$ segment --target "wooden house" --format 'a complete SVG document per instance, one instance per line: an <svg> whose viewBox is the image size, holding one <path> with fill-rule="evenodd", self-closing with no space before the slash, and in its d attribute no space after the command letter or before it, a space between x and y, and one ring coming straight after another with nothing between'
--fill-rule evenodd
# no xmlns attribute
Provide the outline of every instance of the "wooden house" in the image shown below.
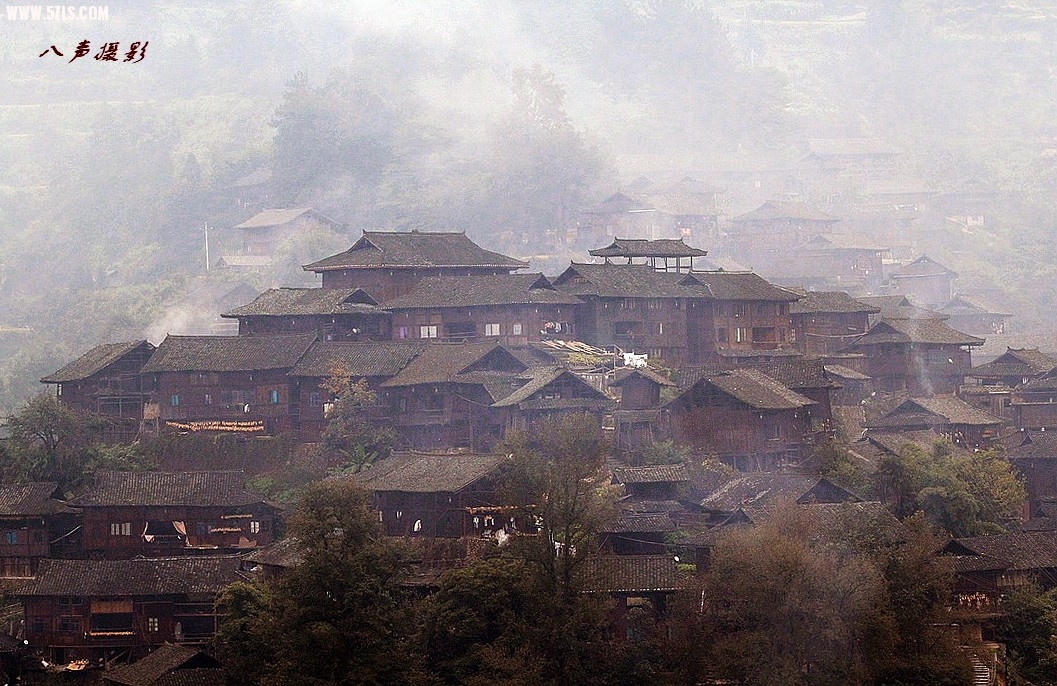
<svg viewBox="0 0 1057 686"><path fill-rule="evenodd" d="M376 393L377 406L370 417L379 421L388 421L389 407L383 400L380 385L395 376L413 359L424 351L430 342L421 340L368 342L320 341L314 342L287 374L290 384L290 393L298 407L293 416L292 428L299 432L303 440L317 440L325 424L327 410L334 398L321 385L337 373L353 380L364 380L371 391Z"/></svg>
<svg viewBox="0 0 1057 686"><path fill-rule="evenodd" d="M188 646L176 644L164 644L133 663L119 666L104 673L101 682L107 686L224 686L226 682L224 671L220 662L202 650Z"/></svg>
<svg viewBox="0 0 1057 686"><path fill-rule="evenodd" d="M702 363L719 355L783 350L789 347L789 306L799 296L775 286L753 273L713 272L678 273L659 271L648 265L584 264L574 263L553 281L558 288L576 296L583 301L575 329L580 340L596 346L615 346L624 351L651 355L673 365Z"/></svg>
<svg viewBox="0 0 1057 686"><path fill-rule="evenodd" d="M863 293L875 292L883 282L883 255L889 252L888 248L876 245L842 234L828 234L815 236L789 249L787 257L778 257L766 272L767 276L783 283L794 283L817 290L839 289Z"/></svg>
<svg viewBox="0 0 1057 686"><path fill-rule="evenodd" d="M614 238L613 243L603 248L595 249L588 251L592 256L604 258L606 264L612 263L616 260L625 260L625 264L647 264L655 269L662 271L689 272L694 270L694 257L705 257L708 251L686 245L682 238L674 239L658 239L654 240L642 239Z"/></svg>
<svg viewBox="0 0 1057 686"><path fill-rule="evenodd" d="M1005 322L1014 315L977 297L962 294L958 294L944 305L938 308L939 312L948 315L948 321L951 326L968 333L985 335L1005 333Z"/></svg>
<svg viewBox="0 0 1057 686"><path fill-rule="evenodd" d="M678 236L683 239L692 237L711 241L719 238L718 225L718 217L723 213L720 208L720 196L723 192L720 188L688 176L664 188L646 188L640 194L644 201L656 210L658 224L662 226L662 232Z"/></svg>
<svg viewBox="0 0 1057 686"><path fill-rule="evenodd" d="M908 391L913 395L946 394L955 393L971 370L971 347L983 345L984 340L955 330L939 319L885 319L872 326L869 331L851 344L849 351L863 353L866 357L866 372L873 380L877 391Z"/></svg>
<svg viewBox="0 0 1057 686"><path fill-rule="evenodd" d="M790 317L791 321L790 338L798 350L811 355L828 355L840 352L869 329L869 315L879 312L879 308L854 299L843 291L809 291L801 294L801 298L790 304Z"/></svg>
<svg viewBox="0 0 1057 686"><path fill-rule="evenodd" d="M686 587L685 576L681 573L673 555L611 555L586 557L577 568L583 593L611 597L609 625L614 634L611 638L620 641L635 641L645 637L640 632L664 619L674 596Z"/></svg>
<svg viewBox="0 0 1057 686"><path fill-rule="evenodd" d="M707 374L691 382L683 392L664 406L669 416L671 438L678 444L689 446L695 454L712 455L742 471L771 469L785 463L798 461L803 447L813 442L812 415L815 402L756 370L738 369L729 371Z"/></svg>
<svg viewBox="0 0 1057 686"><path fill-rule="evenodd" d="M677 523L665 512L634 513L623 512L604 523L599 529L600 548L607 554L618 555L657 555L666 553L669 547L667 541L677 529Z"/></svg>
<svg viewBox="0 0 1057 686"><path fill-rule="evenodd" d="M178 431L232 432L250 434L276 434L292 429L298 422L292 415L300 407L290 392L290 379L286 376L317 337L313 333L303 334L223 337L207 336L167 336L142 369L144 382L151 391L151 401L145 410L145 420L157 420L159 426Z"/></svg>
<svg viewBox="0 0 1057 686"><path fill-rule="evenodd" d="M997 534L951 540L938 554L951 561L956 577L954 588L956 605L968 609L996 611L1002 595L1033 583L1045 591L1057 587L1057 531L1040 531Z"/></svg>
<svg viewBox="0 0 1057 686"><path fill-rule="evenodd" d="M156 347L146 340L99 345L57 371L41 379L42 383L56 385L56 395L63 404L82 412L105 418L104 439L114 441L131 441L138 432L145 404L149 396L149 389L144 387L141 371Z"/></svg>
<svg viewBox="0 0 1057 686"><path fill-rule="evenodd" d="M861 498L824 477L781 472L767 472L747 475L724 483L711 492L687 503L703 514L708 525L721 525L739 512L749 508L761 511L771 511L787 504L805 505L820 504L854 503L861 502Z"/></svg>
<svg viewBox="0 0 1057 686"><path fill-rule="evenodd" d="M393 536L444 538L460 538L466 536L480 536L516 526L512 508L505 508L499 499L499 481L508 458L503 455L464 453L426 453L413 452L396 454L355 475L356 482L371 493L382 524L387 534Z"/></svg>
<svg viewBox="0 0 1057 686"><path fill-rule="evenodd" d="M265 291L250 303L220 315L225 318L238 320L238 336L315 333L320 340L345 340L349 341L368 340L386 340L390 338L389 316L368 293L359 289L278 288Z"/></svg>
<svg viewBox="0 0 1057 686"><path fill-rule="evenodd" d="M1057 368L1031 379L1012 390L1010 396L1012 415L1014 426L1019 430L1048 430L1057 429L1057 378Z"/></svg>
<svg viewBox="0 0 1057 686"><path fill-rule="evenodd" d="M957 445L972 449L991 446L995 442L1004 422L1001 418L980 410L952 395L938 395L929 397L907 399L888 412L868 422L867 429L871 432L901 432L931 430Z"/></svg>
<svg viewBox="0 0 1057 686"><path fill-rule="evenodd" d="M268 545L273 539L277 508L245 488L245 475L241 471L164 473L100 471L96 473L94 487L69 503L82 511L84 551L89 555L111 559L140 556L153 557L253 550Z"/></svg>
<svg viewBox="0 0 1057 686"><path fill-rule="evenodd" d="M303 549L300 542L297 538L288 536L261 549L250 553L243 557L244 565L251 573L258 574L263 578L267 580L275 579L283 575L286 571L299 565L303 562Z"/></svg>
<svg viewBox="0 0 1057 686"><path fill-rule="evenodd" d="M817 440L827 437L831 437L834 430L833 419L834 393L840 390L841 386L827 370L824 360L820 358L785 358L773 360L753 360L741 362L740 368L756 370L763 373L780 384L816 403L811 409L811 430Z"/></svg>
<svg viewBox="0 0 1057 686"><path fill-rule="evenodd" d="M578 214L576 229L576 244L583 246L596 245L609 237L622 236L641 238L656 238L660 228L660 220L655 209L647 199L633 197L618 191L597 204L581 209Z"/></svg>
<svg viewBox="0 0 1057 686"><path fill-rule="evenodd" d="M812 139L807 142L807 149L803 162L811 168L815 168L826 178L848 178L862 182L889 179L896 173L902 152L879 139L860 137L842 138Z"/></svg>
<svg viewBox="0 0 1057 686"><path fill-rule="evenodd" d="M640 501L650 501L677 500L683 491L687 490L690 483L689 472L684 464L672 464L670 465L621 466L612 466L613 483L623 485L626 496Z"/></svg>
<svg viewBox="0 0 1057 686"><path fill-rule="evenodd" d="M510 429L529 429L539 420L557 413L584 412L594 416L600 429L602 414L614 404L606 395L567 370L553 366L539 366L530 359L528 364L508 349L495 343L431 344L391 379L381 384L388 402L395 429L406 445L419 449L467 447L479 450L489 449Z"/></svg>
<svg viewBox="0 0 1057 686"><path fill-rule="evenodd" d="M805 203L788 201L771 200L764 203L756 209L732 218L729 231L730 246L734 255L744 261L748 260L755 269L767 273L784 257L789 247L801 244L818 235L831 233L834 226L841 219Z"/></svg>
<svg viewBox="0 0 1057 686"><path fill-rule="evenodd" d="M1057 509L1053 506L1057 498L1057 435L1049 431L1021 431L1013 435L1005 453L1004 457L1022 477L1027 493L1027 509L1025 519L1030 520L1044 517L1052 522L1057 522Z"/></svg>
<svg viewBox="0 0 1057 686"><path fill-rule="evenodd" d="M895 292L906 296L929 307L938 308L951 301L953 290L953 281L958 274L924 254L890 274L889 279L892 288Z"/></svg>
<svg viewBox="0 0 1057 686"><path fill-rule="evenodd" d="M220 617L215 604L216 596L230 584L243 578L239 574L240 559L235 556L198 556L152 559L108 560L43 560L35 579L27 582L14 593L21 601L24 613L24 635L30 648L44 655L50 662L61 663L77 659L111 659L117 656L142 656L167 643L187 645L207 645L215 635Z"/></svg>
<svg viewBox="0 0 1057 686"><path fill-rule="evenodd" d="M348 250L304 266L305 270L322 275L322 287L327 288L362 288L381 302L395 298L408 292L424 276L462 276L508 274L529 265L525 262L484 249L460 232L404 232L364 231L362 236Z"/></svg>
<svg viewBox="0 0 1057 686"><path fill-rule="evenodd" d="M522 345L549 337L572 338L576 335L572 324L581 301L577 298L555 288L543 274L492 274L464 276L427 276L418 281L407 293L384 302L384 306L392 315L392 339L397 340L415 339L456 341L479 340L492 340L510 345Z"/></svg>
<svg viewBox="0 0 1057 686"><path fill-rule="evenodd" d="M878 312L870 312L869 324L872 325L883 319L907 319L914 320L929 319L945 321L949 319L948 315L926 308L917 305L904 295L885 295L881 296L859 296L855 298L858 302L877 308Z"/></svg>
<svg viewBox="0 0 1057 686"><path fill-rule="evenodd" d="M77 512L67 505L56 483L38 482L22 484L0 484L0 579L33 577L42 559L78 554L80 550L80 519Z"/></svg>
<svg viewBox="0 0 1057 686"><path fill-rule="evenodd" d="M615 441L617 450L634 451L648 446L659 440L664 423L663 418L661 392L662 388L673 388L677 385L665 377L646 367L625 367L617 371L612 380L608 384L609 389L617 389L619 396L618 409L613 413Z"/></svg>
<svg viewBox="0 0 1057 686"><path fill-rule="evenodd" d="M981 385L1014 388L1027 383L1031 380L1045 375L1057 367L1057 360L1041 352L1036 348L1007 348L1006 351L990 362L973 367L967 376L977 380Z"/></svg>
<svg viewBox="0 0 1057 686"><path fill-rule="evenodd" d="M268 256L273 254L282 241L293 236L323 228L341 232L344 226L310 208L285 208L283 209L269 209L260 212L234 227L243 233L244 254L249 255Z"/></svg>

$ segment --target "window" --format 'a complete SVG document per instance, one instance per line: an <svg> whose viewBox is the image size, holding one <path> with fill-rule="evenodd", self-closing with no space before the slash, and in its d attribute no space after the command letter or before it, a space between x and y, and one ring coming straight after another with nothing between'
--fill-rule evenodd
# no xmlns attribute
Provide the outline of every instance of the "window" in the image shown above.
<svg viewBox="0 0 1057 686"><path fill-rule="evenodd" d="M249 526L249 532L252 534L256 534L260 532L261 528L261 523L258 521L250 521Z"/></svg>
<svg viewBox="0 0 1057 686"><path fill-rule="evenodd" d="M131 522L112 522L110 525L110 536L131 536Z"/></svg>
<svg viewBox="0 0 1057 686"><path fill-rule="evenodd" d="M204 394L204 404L207 405L211 405L212 401L211 394Z"/></svg>
<svg viewBox="0 0 1057 686"><path fill-rule="evenodd" d="M424 325L420 327L420 339L433 339L438 338L438 325Z"/></svg>
<svg viewBox="0 0 1057 686"><path fill-rule="evenodd" d="M170 397L170 405L174 407L179 406L180 402L180 398L179 394L172 394Z"/></svg>
<svg viewBox="0 0 1057 686"><path fill-rule="evenodd" d="M501 333L501 325L498 323L485 323L485 336L499 336Z"/></svg>
<svg viewBox="0 0 1057 686"><path fill-rule="evenodd" d="M4 537L5 543L10 544L18 544L18 531L9 531L4 533Z"/></svg>
<svg viewBox="0 0 1057 686"><path fill-rule="evenodd" d="M57 632L65 634L77 634L82 633L81 622L80 617L59 617L57 621Z"/></svg>
<svg viewBox="0 0 1057 686"><path fill-rule="evenodd" d="M664 326L663 322L659 322L656 324L657 334L659 335L663 335L664 333Z"/></svg>
<svg viewBox="0 0 1057 686"><path fill-rule="evenodd" d="M749 329L744 327L736 327L735 330L735 342L748 342L751 337Z"/></svg>
<svg viewBox="0 0 1057 686"><path fill-rule="evenodd" d="M311 392L309 395L309 407L318 407L322 406L322 393L318 391L316 392Z"/></svg>
<svg viewBox="0 0 1057 686"><path fill-rule="evenodd" d="M402 340L408 338L408 326L400 326L398 329L398 338Z"/></svg>
<svg viewBox="0 0 1057 686"><path fill-rule="evenodd" d="M148 617L147 624L148 631L153 632L159 632L159 618L155 617Z"/></svg>
<svg viewBox="0 0 1057 686"><path fill-rule="evenodd" d="M728 329L720 327L716 329L716 338L717 342L722 343L728 343Z"/></svg>
<svg viewBox="0 0 1057 686"><path fill-rule="evenodd" d="M422 521L423 520L419 519L414 522L413 528L414 532L421 532L422 530Z"/></svg>
<svg viewBox="0 0 1057 686"><path fill-rule="evenodd" d="M279 391L276 389L271 389L269 392L269 400L270 404L279 404Z"/></svg>
<svg viewBox="0 0 1057 686"><path fill-rule="evenodd" d="M522 334L522 323L515 323L511 325L511 334L517 336Z"/></svg>

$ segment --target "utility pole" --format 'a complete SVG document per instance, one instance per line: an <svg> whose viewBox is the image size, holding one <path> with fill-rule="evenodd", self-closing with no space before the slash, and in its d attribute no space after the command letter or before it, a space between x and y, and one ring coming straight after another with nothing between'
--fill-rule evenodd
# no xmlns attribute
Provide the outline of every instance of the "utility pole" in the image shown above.
<svg viewBox="0 0 1057 686"><path fill-rule="evenodd" d="M208 272L210 268L209 246L208 233L208 223L204 221L205 245L205 263L206 271Z"/></svg>

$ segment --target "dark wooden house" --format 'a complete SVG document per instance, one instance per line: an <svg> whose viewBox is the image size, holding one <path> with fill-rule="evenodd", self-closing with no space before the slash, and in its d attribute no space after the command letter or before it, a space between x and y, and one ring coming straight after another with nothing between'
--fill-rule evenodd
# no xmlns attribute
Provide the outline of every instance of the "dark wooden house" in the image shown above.
<svg viewBox="0 0 1057 686"><path fill-rule="evenodd" d="M315 341L287 374L290 381L290 394L298 405L295 415L298 422L292 426L306 440L317 440L325 424L327 411L333 398L321 385L335 374L366 382L368 388L376 393L377 407L372 411L371 418L381 421L388 421L390 408L383 400L380 385L395 376L429 345L428 341L412 340L408 341L357 342Z"/></svg>
<svg viewBox="0 0 1057 686"><path fill-rule="evenodd" d="M1046 591L1057 586L1057 531L1042 531L987 535L952 540L940 551L940 555L951 560L956 576L954 587L956 604L966 608L995 611L1001 601L1001 596L1013 590L1033 584Z"/></svg>
<svg viewBox="0 0 1057 686"><path fill-rule="evenodd" d="M724 483L710 493L688 503L704 515L707 524L716 525L726 522L740 510L752 509L764 511L774 510L785 504L795 504L800 505L850 503L861 502L861 498L844 488L823 477L781 472L772 472L747 475Z"/></svg>
<svg viewBox="0 0 1057 686"><path fill-rule="evenodd" d="M829 214L803 202L771 200L752 211L732 218L729 233L732 250L737 258L749 261L754 268L767 273L771 267L780 261L791 246L799 245L818 235L830 233L840 218Z"/></svg>
<svg viewBox="0 0 1057 686"><path fill-rule="evenodd" d="M143 368L144 382L151 391L151 402L146 406L144 420L157 422L160 427L180 431L232 432L250 434L276 434L292 429L297 423L298 399L291 396L289 372L317 337L314 333L302 334L223 337L205 336L167 336Z"/></svg>
<svg viewBox="0 0 1057 686"><path fill-rule="evenodd" d="M55 483L38 482L34 483L0 485L0 570L0 578L26 578L35 574L41 560L50 557L60 557L79 554L80 550L80 518L77 512L66 505L63 495Z"/></svg>
<svg viewBox="0 0 1057 686"><path fill-rule="evenodd" d="M877 307L858 301L841 291L811 291L802 293L799 300L789 305L791 323L790 340L799 351L814 355L828 355L840 352L869 329L869 315L881 311Z"/></svg>
<svg viewBox="0 0 1057 686"><path fill-rule="evenodd" d="M461 276L505 274L529 266L526 262L484 249L460 232L408 232L364 231L362 236L346 251L304 266L305 270L322 275L322 287L327 288L362 288L381 302L395 298L406 293L424 276Z"/></svg>
<svg viewBox="0 0 1057 686"><path fill-rule="evenodd" d="M389 323L390 315L379 307L377 302L368 294L360 289L277 288L265 291L250 303L223 314L224 318L238 320L238 336L281 334L315 333L320 340L386 340L390 338Z"/></svg>
<svg viewBox="0 0 1057 686"><path fill-rule="evenodd" d="M568 339L576 336L572 324L581 301L574 296L556 289L543 274L493 274L464 276L428 276L421 279L407 293L382 303L392 315L392 339L397 340L414 339L460 341L479 339L495 341L510 345L522 345L549 337Z"/></svg>
<svg viewBox="0 0 1057 686"><path fill-rule="evenodd" d="M962 294L958 294L943 306L938 308L939 312L948 315L950 325L965 332L980 335L1001 334L1005 333L1005 321L1012 317L1012 313L1003 311L1002 308L992 305L977 297Z"/></svg>
<svg viewBox="0 0 1057 686"><path fill-rule="evenodd" d="M677 397L665 405L669 415L671 437L678 444L689 446L695 454L713 455L742 471L772 469L781 464L798 461L803 447L813 443L812 414L815 402L756 370L738 369L704 375L694 381Z"/></svg>
<svg viewBox="0 0 1057 686"><path fill-rule="evenodd" d="M828 234L815 236L789 249L787 255L776 258L766 275L783 283L792 283L818 290L840 289L860 293L875 292L883 282L883 255L889 252L888 248L872 244L857 238L842 234Z"/></svg>
<svg viewBox="0 0 1057 686"><path fill-rule="evenodd" d="M617 371L613 379L608 384L610 389L618 389L619 396L618 409L613 413L615 441L617 450L634 451L648 446L660 439L664 425L661 394L662 388L673 388L677 385L665 377L647 367L626 367Z"/></svg>
<svg viewBox="0 0 1057 686"><path fill-rule="evenodd" d="M323 228L339 231L343 228L341 224L309 208L265 209L233 228L243 233L244 253L248 255L269 256L273 254L283 240L299 234Z"/></svg>
<svg viewBox="0 0 1057 686"><path fill-rule="evenodd" d="M1031 379L1012 390L1010 396L1012 415L1014 426L1020 430L1048 430L1057 429L1057 368Z"/></svg>
<svg viewBox="0 0 1057 686"><path fill-rule="evenodd" d="M616 634L609 638L620 641L635 641L646 638L645 632L665 619L674 596L686 586L685 576L681 573L673 556L663 555L620 555L594 556L585 558L577 570L584 593L604 596L615 600L610 606L610 628Z"/></svg>
<svg viewBox="0 0 1057 686"><path fill-rule="evenodd" d="M465 453L412 453L397 454L374 465L369 469L354 476L358 484L371 492L383 526L388 535L439 538L459 538L465 536L480 536L517 526L517 522L512 521L513 509L504 507L499 498L499 480L508 457L501 455Z"/></svg>
<svg viewBox="0 0 1057 686"><path fill-rule="evenodd" d="M997 440L1004 420L974 407L952 395L937 395L929 397L907 399L888 412L868 422L867 427L869 432L899 432L930 430L960 446L972 449L991 446Z"/></svg>
<svg viewBox="0 0 1057 686"><path fill-rule="evenodd" d="M207 645L215 635L220 617L215 604L216 596L230 584L243 578L239 574L240 559L235 556L199 556L152 559L111 560L43 560L35 579L26 583L16 591L24 610L24 635L30 648L44 655L51 662L61 663L77 659L109 659L119 656L142 656L167 643Z"/></svg>
<svg viewBox="0 0 1057 686"><path fill-rule="evenodd" d="M934 319L892 319L879 321L865 334L853 342L848 351L861 352L866 356L866 374L873 378L875 389L881 391L908 391L913 395L946 394L955 393L971 370L971 348L985 343L982 339L954 330L943 321Z"/></svg>
<svg viewBox="0 0 1057 686"><path fill-rule="evenodd" d="M1022 431L1012 435L1004 457L1023 478L1028 497L1025 519L1029 520L1043 518L1053 523L1049 528L1057 529L1057 510L1054 506L1057 502L1057 434L1050 431Z"/></svg>
<svg viewBox="0 0 1057 686"><path fill-rule="evenodd" d="M959 275L926 255L921 256L890 274L889 279L893 290L927 306L938 308L943 306L951 300L953 292L952 282Z"/></svg>
<svg viewBox="0 0 1057 686"><path fill-rule="evenodd" d="M104 440L127 441L135 437L139 429L145 403L149 396L149 389L144 387L141 370L155 350L155 346L145 340L99 345L57 371L41 379L42 383L56 385L56 397L69 407L105 418Z"/></svg>
<svg viewBox="0 0 1057 686"><path fill-rule="evenodd" d="M1036 348L1008 348L1005 352L990 362L974 367L967 376L976 380L983 385L1013 388L1024 384L1035 378L1043 376L1057 367L1057 360L1041 352Z"/></svg>
<svg viewBox="0 0 1057 686"><path fill-rule="evenodd" d="M277 513L277 508L245 488L245 475L239 471L166 473L101 471L96 474L94 487L69 503L82 511L84 551L90 555L109 559L140 556L153 557L253 550L271 544Z"/></svg>
<svg viewBox="0 0 1057 686"><path fill-rule="evenodd" d="M914 320L929 319L947 321L949 316L934 310L918 306L905 295L885 295L881 296L856 296L857 301L878 309L878 313L870 313L869 322L871 326L881 320L902 319L909 319Z"/></svg>
<svg viewBox="0 0 1057 686"><path fill-rule="evenodd" d="M557 413L584 412L595 416L600 428L602 415L613 403L607 396L569 371L561 368L527 363L508 349L495 343L439 344L429 346L391 379L381 384L396 431L408 446L418 449L465 447L481 450L490 449L510 428L529 429L539 420Z"/></svg>

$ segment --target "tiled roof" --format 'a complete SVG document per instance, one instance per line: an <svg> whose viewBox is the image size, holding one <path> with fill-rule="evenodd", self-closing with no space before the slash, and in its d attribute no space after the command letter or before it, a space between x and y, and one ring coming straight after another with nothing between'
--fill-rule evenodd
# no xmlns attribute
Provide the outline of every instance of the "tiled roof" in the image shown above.
<svg viewBox="0 0 1057 686"><path fill-rule="evenodd" d="M209 668L209 671L220 673L218 661L195 648L167 643L135 662L107 671L104 676L106 681L127 686L155 686L162 677L175 671L187 671L180 668L186 665L196 671L200 668Z"/></svg>
<svg viewBox="0 0 1057 686"><path fill-rule="evenodd" d="M708 383L722 392L755 409L764 410L793 410L816 404L816 402L794 391L763 373L755 370L745 369L736 369L703 377L677 397L668 403L670 405L682 402L683 398L688 396L699 383Z"/></svg>
<svg viewBox="0 0 1057 686"><path fill-rule="evenodd" d="M75 507L108 506L244 506L264 502L262 497L247 490L245 486L245 474L240 471L208 471L175 473L99 471L95 475L95 487L69 502Z"/></svg>
<svg viewBox="0 0 1057 686"><path fill-rule="evenodd" d="M293 537L286 537L246 556L245 560L250 563L283 568L289 568L299 565L303 559L300 541Z"/></svg>
<svg viewBox="0 0 1057 686"><path fill-rule="evenodd" d="M241 578L238 571L241 560L238 556L185 556L169 558L114 560L78 560L46 559L41 561L36 578L27 582L15 593L23 597L42 596L90 596L135 597L176 594L215 594Z"/></svg>
<svg viewBox="0 0 1057 686"><path fill-rule="evenodd" d="M1004 563L1002 568L1020 570L1057 569L1057 531L1035 531L1033 532L1011 533L956 539L957 543L972 551Z"/></svg>
<svg viewBox="0 0 1057 686"><path fill-rule="evenodd" d="M270 289L260 294L252 302L220 316L227 318L235 318L249 316L332 315L358 313L370 314L374 313L381 314L372 298L361 289L343 288L283 288Z"/></svg>
<svg viewBox="0 0 1057 686"><path fill-rule="evenodd" d="M406 341L354 342L320 341L314 342L293 368L288 372L288 376L318 378L328 377L339 368L354 378L369 377L391 377L396 375L413 359L429 346L429 342L422 340Z"/></svg>
<svg viewBox="0 0 1057 686"><path fill-rule="evenodd" d="M916 320L906 319L882 319L852 343L851 347L898 343L919 343L923 344L979 346L985 344L983 339L957 331L941 320L923 319Z"/></svg>
<svg viewBox="0 0 1057 686"><path fill-rule="evenodd" d="M716 491L702 499L699 504L705 510L721 512L732 512L741 507L771 505L783 502L839 502L860 500L856 496L821 477L782 473L756 473L732 480L719 487ZM809 496L813 494L820 494L821 499Z"/></svg>
<svg viewBox="0 0 1057 686"><path fill-rule="evenodd" d="M337 226L341 224L324 216L309 208L291 208L289 209L270 209L262 211L240 224L235 226L236 229L252 229L265 228L284 225L306 215L321 222Z"/></svg>
<svg viewBox="0 0 1057 686"><path fill-rule="evenodd" d="M833 388L836 384L826 375L825 366L822 359L793 358L792 359L758 360L745 361L740 367L746 369L752 369L763 373L792 390Z"/></svg>
<svg viewBox="0 0 1057 686"><path fill-rule="evenodd" d="M582 209L581 212L588 214L601 215L620 214L635 211L639 211L652 209L649 204L632 198L622 193L618 192L610 196L601 202L590 207Z"/></svg>
<svg viewBox="0 0 1057 686"><path fill-rule="evenodd" d="M956 277L957 273L953 271L924 254L891 274L890 278L896 279L946 275Z"/></svg>
<svg viewBox="0 0 1057 686"><path fill-rule="evenodd" d="M578 305L580 300L555 288L542 273L530 274L475 275L467 276L428 276L419 281L409 292L383 303L384 307L391 310L400 309L451 307L466 307L498 305L537 304L557 304Z"/></svg>
<svg viewBox="0 0 1057 686"><path fill-rule="evenodd" d="M736 300L793 302L799 297L787 290L773 285L753 272L704 272L682 273L658 271L648 265L589 264L573 263L553 282L558 288L576 295L592 295L604 297L653 298L692 298L722 300Z"/></svg>
<svg viewBox="0 0 1057 686"><path fill-rule="evenodd" d="M1008 448L1005 456L1007 460L1044 459L1057 459L1057 435L1053 432L1029 432L1025 431L1017 444Z"/></svg>
<svg viewBox="0 0 1057 686"><path fill-rule="evenodd" d="M846 293L842 291L810 291L802 294L800 299L790 305L790 314L832 313L866 313L875 314L881 311L878 307L864 303L852 298Z"/></svg>
<svg viewBox="0 0 1057 686"><path fill-rule="evenodd" d="M493 268L513 270L526 267L527 263L480 247L463 233L449 232L398 232L364 231L363 236L348 250L305 266L304 270L318 272L343 269L390 267L395 268L467 267Z"/></svg>
<svg viewBox="0 0 1057 686"><path fill-rule="evenodd" d="M908 399L886 414L870 422L871 427L915 426L934 423L938 419L948 424L983 426L994 426L1002 424L1004 420L972 406L953 395L936 395L938 396Z"/></svg>
<svg viewBox="0 0 1057 686"><path fill-rule="evenodd" d="M440 492L455 492L497 471L507 458L503 455L460 453L447 454L410 452L394 455L387 459L375 463L367 470L353 475L354 480L367 490L378 492L386 491L427 493Z"/></svg>
<svg viewBox="0 0 1057 686"><path fill-rule="evenodd" d="M1012 313L1007 312L1003 309L976 297L960 294L958 294L938 310L949 315L967 315L986 314L998 317L1011 317Z"/></svg>
<svg viewBox="0 0 1057 686"><path fill-rule="evenodd" d="M931 452L937 442L944 442L944 437L932 430L919 430L915 431L872 433L868 433L865 439L879 447L885 452L896 456L906 445L911 445L927 452Z"/></svg>
<svg viewBox="0 0 1057 686"><path fill-rule="evenodd" d="M144 373L192 371L215 372L232 372L290 368L294 366L315 339L315 333L291 335L236 336L167 336L142 369Z"/></svg>
<svg viewBox="0 0 1057 686"><path fill-rule="evenodd" d="M683 578L678 570L673 555L636 555L625 556L588 557L583 560L579 570L584 590L588 592L605 593L627 593L668 592L675 591L683 586Z"/></svg>
<svg viewBox="0 0 1057 686"><path fill-rule="evenodd" d="M1055 369L1035 378L1029 380L1019 388L1025 391L1034 392L1057 391L1057 367ZM1016 403L1016 398L1013 402Z"/></svg>
<svg viewBox="0 0 1057 686"><path fill-rule="evenodd" d="M665 513L642 513L640 514L623 514L616 517L611 521L601 527L600 532L605 533L621 534L638 533L668 533L676 530L675 522Z"/></svg>
<svg viewBox="0 0 1057 686"><path fill-rule="evenodd" d="M678 483L691 481L685 465L679 464L671 465L655 465L635 467L612 467L613 477L618 483L627 484L658 483Z"/></svg>
<svg viewBox="0 0 1057 686"><path fill-rule="evenodd" d="M1021 349L1007 348L1006 352L990 362L974 367L968 376L976 378L994 378L1012 376L1028 377L1046 373L1057 367L1057 361L1045 354L1040 352L1038 348L1028 349Z"/></svg>
<svg viewBox="0 0 1057 686"><path fill-rule="evenodd" d="M639 239L615 238L609 246L588 251L592 256L603 257L697 257L706 255L708 251L686 245L682 239L659 239L655 240Z"/></svg>
<svg viewBox="0 0 1057 686"><path fill-rule="evenodd" d="M615 404L610 398L575 374L567 370L561 369L546 370L537 368L531 371L532 377L529 381L495 403L493 407L504 407L517 405L523 409L544 409L548 404L542 399L531 408L524 405L532 400L532 396L543 390L552 383L562 379L584 389L586 395L576 398L556 398L552 400L580 401L571 405L566 403L566 407L587 407L592 406L592 402L599 402L603 408ZM561 405L551 404L551 409L557 409ZM583 404L585 400L590 402Z"/></svg>
<svg viewBox="0 0 1057 686"><path fill-rule="evenodd" d="M839 379L861 381L869 380L873 378L842 365L834 364L827 364L823 366L827 375Z"/></svg>
<svg viewBox="0 0 1057 686"><path fill-rule="evenodd" d="M677 385L673 381L653 370L647 367L624 367L616 370L614 375L614 379L607 384L611 387L620 387L630 380L637 377L645 379L658 385L672 387Z"/></svg>
<svg viewBox="0 0 1057 686"><path fill-rule="evenodd" d="M99 345L93 348L72 362L55 372L41 379L41 383L61 383L86 379L97 373L120 359L140 346L145 345L148 350L153 350L155 346L144 340Z"/></svg>
<svg viewBox="0 0 1057 686"><path fill-rule="evenodd" d="M768 201L755 210L732 218L731 222L738 223L766 221L779 219L800 220L834 223L840 221L839 217L833 216L805 203L785 201Z"/></svg>
<svg viewBox="0 0 1057 686"><path fill-rule="evenodd" d="M44 482L0 485L0 515L10 516L27 515L44 515L67 511L66 504L56 498L58 487L56 483Z"/></svg>
<svg viewBox="0 0 1057 686"><path fill-rule="evenodd" d="M227 686L226 672L221 668L189 668L174 671L162 676L152 683L151 686Z"/></svg>
<svg viewBox="0 0 1057 686"><path fill-rule="evenodd" d="M905 295L892 295L888 296L860 296L855 300L880 309L880 319L932 319L945 320L949 319L949 315L915 305Z"/></svg>
<svg viewBox="0 0 1057 686"><path fill-rule="evenodd" d="M496 363L492 366L496 371L504 370L514 374L523 374L528 367L511 354L502 346L494 342L475 342L473 343L435 343L428 346L394 377L383 384L384 387L397 387L433 383L459 382L458 375L471 369L477 363L492 355ZM467 383L482 383L482 379L470 377L462 380Z"/></svg>

